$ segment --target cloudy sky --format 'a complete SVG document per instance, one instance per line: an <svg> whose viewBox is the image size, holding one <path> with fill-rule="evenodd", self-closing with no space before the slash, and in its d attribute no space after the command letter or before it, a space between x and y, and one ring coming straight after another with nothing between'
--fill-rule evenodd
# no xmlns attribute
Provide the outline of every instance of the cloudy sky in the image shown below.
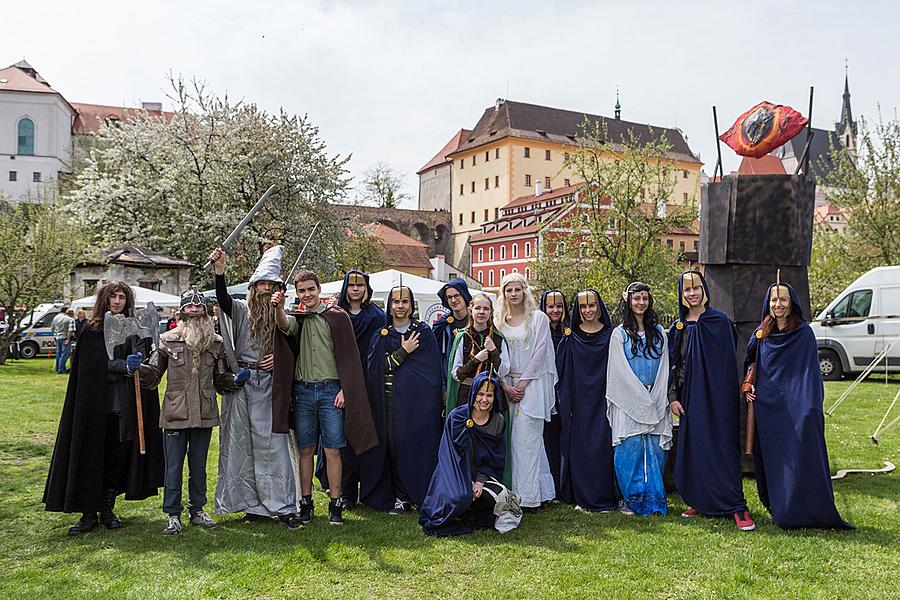
<svg viewBox="0 0 900 600"><path fill-rule="evenodd" d="M69 101L127 105L164 100L168 72L204 79L214 91L255 103L268 110L309 114L333 153L352 155L351 172L357 177L374 163L384 161L406 175L405 188L413 198L404 206L415 208L418 171L460 127L472 127L497 97L612 116L617 86L621 91L623 119L681 128L710 173L716 160L711 107L717 104L723 132L739 114L762 99L791 105L806 114L809 85L815 86L814 126L831 127L840 114L846 58L855 115L875 119L878 105L891 118L900 104L900 3L893 0L835 1L631 1L549 2L392 1L216 0L121 2L84 0L3 3L0 63L9 65L25 57ZM726 171L737 167L737 157L724 145Z"/></svg>

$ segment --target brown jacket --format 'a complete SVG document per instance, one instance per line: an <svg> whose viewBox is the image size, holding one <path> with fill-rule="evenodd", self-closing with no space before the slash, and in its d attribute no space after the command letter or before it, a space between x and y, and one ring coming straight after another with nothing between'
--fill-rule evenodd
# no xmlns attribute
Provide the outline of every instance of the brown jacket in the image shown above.
<svg viewBox="0 0 900 600"><path fill-rule="evenodd" d="M351 321L344 310L335 306L322 313L331 332L335 362L345 403L344 412L344 433L350 447L358 455L378 445L378 438L369 402L363 369ZM272 403L273 413L273 433L288 433L292 424L290 416L293 378L295 371L296 359L304 318L304 313L290 313L298 319L298 329L295 338L290 338L279 330L275 337Z"/></svg>
<svg viewBox="0 0 900 600"><path fill-rule="evenodd" d="M159 346L153 353L148 363L142 364L140 372L142 387L149 388L157 387L163 375L167 374L167 384L160 414L159 426L164 429L208 428L219 425L219 416L216 393L234 390L234 376L227 368L222 339L217 334L215 340L203 354L198 370L194 372L192 352L183 339L180 330L174 329L161 335Z"/></svg>

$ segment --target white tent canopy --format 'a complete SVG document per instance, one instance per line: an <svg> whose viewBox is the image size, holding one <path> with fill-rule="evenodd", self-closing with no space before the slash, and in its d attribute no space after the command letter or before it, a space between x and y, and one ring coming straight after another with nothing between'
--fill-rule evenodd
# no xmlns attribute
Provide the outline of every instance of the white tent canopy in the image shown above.
<svg viewBox="0 0 900 600"><path fill-rule="evenodd" d="M145 307L150 301L157 307L169 308L174 307L179 307L181 297L165 293L140 287L132 286L135 297L136 308L140 308ZM71 303L72 310L83 309L90 311L93 307L96 300L96 295L79 299Z"/></svg>
<svg viewBox="0 0 900 600"><path fill-rule="evenodd" d="M437 293L446 284L443 282L405 273L392 269L369 274L370 284L373 290L373 299L383 308L391 288L398 286L401 282L412 290L415 297L418 311L418 318L430 325L448 311L443 307ZM336 299L339 294L343 283L343 279L322 284L322 297L326 299ZM289 290L288 296L293 301L293 292Z"/></svg>

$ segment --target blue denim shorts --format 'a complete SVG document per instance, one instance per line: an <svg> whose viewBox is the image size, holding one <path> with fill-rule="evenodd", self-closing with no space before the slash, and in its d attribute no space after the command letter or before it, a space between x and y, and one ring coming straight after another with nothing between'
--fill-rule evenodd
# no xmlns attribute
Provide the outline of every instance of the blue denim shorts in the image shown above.
<svg viewBox="0 0 900 600"><path fill-rule="evenodd" d="M342 448L346 446L343 423L344 411L334 406L335 397L341 388L339 382L334 380L316 382L293 381L293 407L294 429L298 445L301 448L315 445L321 432L323 447L328 448Z"/></svg>

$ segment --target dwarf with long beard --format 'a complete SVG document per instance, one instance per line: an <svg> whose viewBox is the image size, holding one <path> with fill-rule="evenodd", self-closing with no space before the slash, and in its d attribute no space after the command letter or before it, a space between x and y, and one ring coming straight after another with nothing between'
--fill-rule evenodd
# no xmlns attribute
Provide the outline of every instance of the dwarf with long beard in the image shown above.
<svg viewBox="0 0 900 600"><path fill-rule="evenodd" d="M169 517L163 533L171 536L181 531L182 493L182 475L186 455L189 467L189 512L191 525L213 529L218 526L204 509L206 502L206 463L212 428L220 424L215 392L236 391L250 376L250 369L242 369L236 376L228 369L222 338L216 334L204 296L194 289L181 295L179 324L176 328L161 335L159 346L152 354L148 363L140 365L142 387L155 388L163 375L167 375L167 385L159 422L163 435L165 462L165 476L163 510Z"/></svg>
<svg viewBox="0 0 900 600"><path fill-rule="evenodd" d="M209 256L216 275L216 297L221 311L219 323L227 359L232 372L247 368L252 372L244 387L223 395L220 435L219 471L215 498L216 511L219 515L244 511L249 522L275 517L292 530L303 525L299 519L296 479L289 430L281 431L273 414L273 382L275 331L275 308L271 302L272 293L284 286L280 273L283 246L273 246L264 253L256 270L250 278L247 301L236 300L229 294L224 275L226 254L219 248Z"/></svg>

